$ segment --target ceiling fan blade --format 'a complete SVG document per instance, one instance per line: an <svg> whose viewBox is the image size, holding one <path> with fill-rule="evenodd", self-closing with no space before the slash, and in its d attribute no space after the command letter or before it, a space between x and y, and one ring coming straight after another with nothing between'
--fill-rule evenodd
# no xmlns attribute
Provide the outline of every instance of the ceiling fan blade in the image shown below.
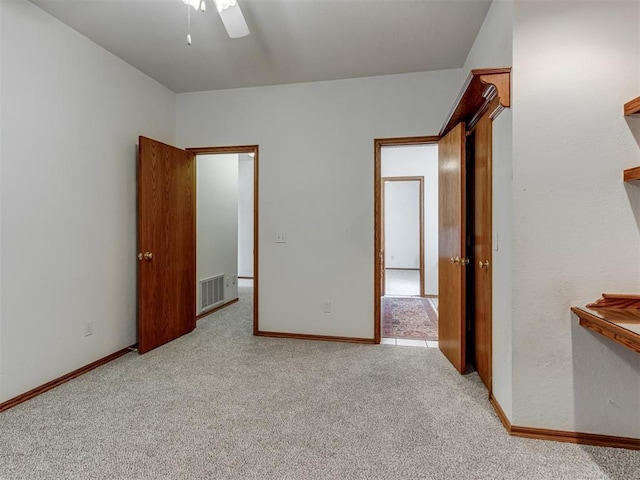
<svg viewBox="0 0 640 480"><path fill-rule="evenodd" d="M218 11L224 25L230 38L240 38L249 35L250 32L241 10L240 6L236 1L229 5L222 8L219 7L223 2L217 0L216 4L218 7Z"/></svg>

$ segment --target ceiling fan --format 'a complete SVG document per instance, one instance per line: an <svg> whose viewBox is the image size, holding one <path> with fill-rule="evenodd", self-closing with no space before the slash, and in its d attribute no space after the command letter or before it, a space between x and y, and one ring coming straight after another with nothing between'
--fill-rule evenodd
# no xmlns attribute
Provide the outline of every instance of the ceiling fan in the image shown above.
<svg viewBox="0 0 640 480"><path fill-rule="evenodd" d="M237 0L213 0L217 10L230 38L239 38L249 35L249 30ZM202 12L206 12L206 4L205 0L182 0L186 5ZM190 32L187 36L187 44L191 44ZM188 8L188 18L190 23L190 11Z"/></svg>

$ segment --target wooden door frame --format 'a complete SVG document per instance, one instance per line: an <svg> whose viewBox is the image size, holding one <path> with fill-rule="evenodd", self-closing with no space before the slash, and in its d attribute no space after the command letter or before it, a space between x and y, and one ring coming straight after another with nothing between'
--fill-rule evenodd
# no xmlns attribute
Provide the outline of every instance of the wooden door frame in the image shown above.
<svg viewBox="0 0 640 480"><path fill-rule="evenodd" d="M381 250L386 256L386 238L384 233L385 225L385 184L388 182L419 182L419 270L420 292L420 297L425 297L424 278L424 212L424 176L400 176L398 177L381 177L382 183L381 197L382 201L382 219ZM383 258L384 269L382 267L381 278L386 279L386 259ZM381 292L383 296L386 292L386 286L381 280Z"/></svg>
<svg viewBox="0 0 640 480"><path fill-rule="evenodd" d="M188 148L184 149L197 155L218 154L253 154L254 162L254 204L253 208L254 212L253 223L254 230L253 241L253 273L254 277L253 284L253 335L257 335L259 331L258 320L259 277L258 272L259 264L258 257L259 243L259 233L258 229L259 225L259 145L244 145L240 146L225 146ZM194 282L199 280L195 277ZM196 179L197 177L197 168L196 170Z"/></svg>
<svg viewBox="0 0 640 480"><path fill-rule="evenodd" d="M382 148L396 146L409 146L433 144L437 144L441 136L423 136L421 137L410 137L384 138L374 139L374 343L379 344L381 339L381 295L382 291L381 284L382 266L381 262L383 225L382 220Z"/></svg>

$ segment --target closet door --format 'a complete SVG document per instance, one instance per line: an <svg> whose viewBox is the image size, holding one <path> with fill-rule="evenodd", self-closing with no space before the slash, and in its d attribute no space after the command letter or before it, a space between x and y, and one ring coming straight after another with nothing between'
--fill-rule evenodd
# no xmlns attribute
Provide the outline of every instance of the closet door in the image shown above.
<svg viewBox="0 0 640 480"><path fill-rule="evenodd" d="M466 366L466 331L465 327L466 297L465 275L468 262L465 243L466 233L466 186L465 153L466 128L464 123L459 123L439 141L439 287L439 348L460 373L464 373Z"/></svg>
<svg viewBox="0 0 640 480"><path fill-rule="evenodd" d="M468 267L474 269L474 345L475 358L474 364L479 375L488 390L492 392L492 211L492 121L490 113L498 107L496 98L478 122L475 128L474 189L474 209L473 256L475 264Z"/></svg>

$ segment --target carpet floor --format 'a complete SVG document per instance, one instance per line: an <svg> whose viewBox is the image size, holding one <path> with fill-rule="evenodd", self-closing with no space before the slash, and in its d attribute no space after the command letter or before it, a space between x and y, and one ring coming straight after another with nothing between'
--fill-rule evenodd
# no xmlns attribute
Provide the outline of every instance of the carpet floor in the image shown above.
<svg viewBox="0 0 640 480"><path fill-rule="evenodd" d="M459 376L437 349L366 345L252 337L250 289L241 289L241 301L200 321L194 332L142 356L132 353L0 414L0 479L25 479L298 479L450 479L579 480L602 479L628 480L640 478L640 452L523 439L508 436L488 402L486 391L476 374Z"/></svg>
<svg viewBox="0 0 640 480"><path fill-rule="evenodd" d="M383 311L382 336L392 338L417 339L433 341L438 341L438 314L429 298L413 297L389 297L387 296L383 298Z"/></svg>

